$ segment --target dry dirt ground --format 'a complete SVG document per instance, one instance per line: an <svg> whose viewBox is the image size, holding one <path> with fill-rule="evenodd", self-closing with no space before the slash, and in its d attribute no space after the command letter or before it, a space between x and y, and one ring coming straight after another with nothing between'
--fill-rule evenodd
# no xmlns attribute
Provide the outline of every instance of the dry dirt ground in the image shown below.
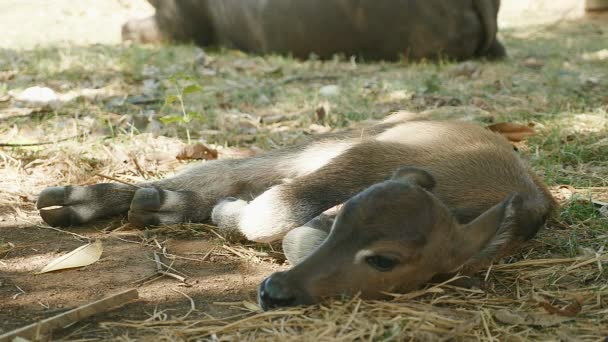
<svg viewBox="0 0 608 342"><path fill-rule="evenodd" d="M511 56L497 63L478 61L463 63L360 63L338 56L333 61L299 61L279 56L252 56L229 50L201 50L189 45L156 47L119 44L120 25L126 18L151 13L144 1L5 1L0 2L0 195L0 334L128 288L138 287L140 299L121 308L98 315L56 332L52 338L62 340L366 340L383 341L411 339L502 340L603 340L608 334L608 207L608 17L580 18L580 2L511 1L501 17L502 35ZM35 210L36 195L46 186L71 184L92 184L113 178L128 183L170 175L189 164L174 158L189 139L218 149L220 159L237 157L288 145L312 134L361 125L399 109L434 112L438 117L469 118L483 123L505 121L534 126L536 134L518 145L523 157L542 175L562 205L549 227L519 253L480 273L484 289L461 289L446 285L436 286L386 302L369 302L353 299L268 314L261 313L255 304L257 284L270 273L287 268L278 246L229 242L208 225L181 225L138 231L120 219L60 230L45 226ZM34 274L54 258L98 238L105 247L100 261L82 268L42 274ZM58 106L26 108L15 100L17 93L36 85L50 87L66 100ZM155 252L177 277L156 276Z"/></svg>

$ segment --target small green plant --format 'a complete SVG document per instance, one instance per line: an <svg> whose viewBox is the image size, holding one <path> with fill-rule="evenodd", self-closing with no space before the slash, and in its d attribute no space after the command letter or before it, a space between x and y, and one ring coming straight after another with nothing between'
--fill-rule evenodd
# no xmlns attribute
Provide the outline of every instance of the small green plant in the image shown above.
<svg viewBox="0 0 608 342"><path fill-rule="evenodd" d="M422 88L423 93L429 94L430 93L435 93L439 91L441 87L441 81L437 73L433 73L428 77L424 80L424 84Z"/></svg>
<svg viewBox="0 0 608 342"><path fill-rule="evenodd" d="M187 111L184 102L184 97L189 94L198 93L202 92L203 88L195 82L191 77L182 75L174 75L168 78L174 88L175 94L166 96L163 108L173 105L175 103L179 103L180 112L179 114L171 115L166 115L160 118L160 121L166 124L175 123L185 128L187 137L188 144L191 144L191 138L189 126L190 122L196 120L201 121L205 121L205 117L204 114L193 111ZM183 84L187 82L187 86Z"/></svg>

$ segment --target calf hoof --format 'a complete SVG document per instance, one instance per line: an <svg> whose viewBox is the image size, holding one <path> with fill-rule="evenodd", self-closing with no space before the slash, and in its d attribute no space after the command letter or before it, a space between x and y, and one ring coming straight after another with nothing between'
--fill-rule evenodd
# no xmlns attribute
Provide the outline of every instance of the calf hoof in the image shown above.
<svg viewBox="0 0 608 342"><path fill-rule="evenodd" d="M45 189L40 194L36 206L40 213L41 218L48 224L51 226L60 227L65 227L80 223L78 219L70 207L63 207L66 203L66 187L50 187Z"/></svg>
<svg viewBox="0 0 608 342"><path fill-rule="evenodd" d="M36 205L39 210L42 219L51 226L65 227L89 222L95 219L107 217L122 214L128 210L128 206L131 200L132 193L129 187L123 185L106 183L89 186L76 186L52 187L44 189L40 194Z"/></svg>
<svg viewBox="0 0 608 342"><path fill-rule="evenodd" d="M67 227L80 224L85 222L69 207L59 207L61 208L47 209L40 209L40 215L44 222L54 227Z"/></svg>
<svg viewBox="0 0 608 342"><path fill-rule="evenodd" d="M143 227L156 226L189 222L199 222L203 220L199 217L205 211L197 212L194 211L194 197L192 193L188 192L161 190L157 188L140 188L134 194L128 214L128 219L131 224L137 227Z"/></svg>

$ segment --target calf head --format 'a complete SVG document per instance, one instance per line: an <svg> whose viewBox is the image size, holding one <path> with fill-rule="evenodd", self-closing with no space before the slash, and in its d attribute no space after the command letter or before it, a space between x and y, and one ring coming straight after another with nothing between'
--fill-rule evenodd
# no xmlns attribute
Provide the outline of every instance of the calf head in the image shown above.
<svg viewBox="0 0 608 342"><path fill-rule="evenodd" d="M260 305L265 309L282 306L311 304L325 297L359 294L364 298L380 298L391 292L405 292L415 289L429 280L436 274L455 272L468 261L499 247L509 236L507 219L521 202L518 196L510 196L468 224L460 226L447 207L432 193L436 182L429 173L420 169L406 167L398 170L391 179L374 185L347 201L338 215L328 239L309 256L290 270L273 274L263 281L259 290Z"/></svg>

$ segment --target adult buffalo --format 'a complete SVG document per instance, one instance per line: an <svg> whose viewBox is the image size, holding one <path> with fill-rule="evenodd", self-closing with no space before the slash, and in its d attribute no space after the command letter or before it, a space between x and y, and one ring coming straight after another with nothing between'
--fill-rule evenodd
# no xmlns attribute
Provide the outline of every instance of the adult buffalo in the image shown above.
<svg viewBox="0 0 608 342"><path fill-rule="evenodd" d="M221 45L259 53L287 53L304 59L314 54L322 58L328 58L337 53L360 56L366 59L396 59L402 57L414 59L445 57L462 60L478 56L497 58L505 55L505 49L497 39L497 15L501 0L148 0L156 9L155 15L149 18L129 21L122 27L123 39L141 42L176 41L192 41L201 46Z"/></svg>

